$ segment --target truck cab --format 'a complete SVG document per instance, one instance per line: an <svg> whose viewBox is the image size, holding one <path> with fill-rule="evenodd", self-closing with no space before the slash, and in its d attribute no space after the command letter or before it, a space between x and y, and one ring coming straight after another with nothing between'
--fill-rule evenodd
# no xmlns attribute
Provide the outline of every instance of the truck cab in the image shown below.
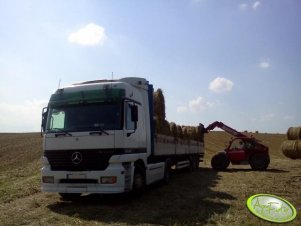
<svg viewBox="0 0 301 226"><path fill-rule="evenodd" d="M100 80L77 83L70 86L58 89L50 98L48 105L42 112L43 144L42 192L58 192L64 197L76 196L85 193L120 193L135 190L140 191L146 185L165 178L166 174L167 156L152 159L155 147L153 115L153 87L146 79L130 77L117 80Z"/></svg>

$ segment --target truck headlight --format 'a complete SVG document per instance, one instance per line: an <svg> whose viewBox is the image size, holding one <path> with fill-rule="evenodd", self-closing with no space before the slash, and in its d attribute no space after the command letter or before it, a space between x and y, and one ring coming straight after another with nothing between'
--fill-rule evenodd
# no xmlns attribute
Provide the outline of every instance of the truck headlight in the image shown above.
<svg viewBox="0 0 301 226"><path fill-rule="evenodd" d="M45 183L54 183L54 177L52 176L42 176L42 182Z"/></svg>

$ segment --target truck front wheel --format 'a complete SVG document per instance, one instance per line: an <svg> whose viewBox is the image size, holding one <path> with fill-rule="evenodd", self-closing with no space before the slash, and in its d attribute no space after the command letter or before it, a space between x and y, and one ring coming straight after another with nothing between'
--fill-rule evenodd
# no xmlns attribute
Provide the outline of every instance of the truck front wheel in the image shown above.
<svg viewBox="0 0 301 226"><path fill-rule="evenodd" d="M145 170L138 166L136 166L134 171L133 186L133 192L134 196L139 196L143 193L145 186L146 183L145 178Z"/></svg>
<svg viewBox="0 0 301 226"><path fill-rule="evenodd" d="M227 153L219 153L214 156L213 157L211 161L211 165L213 169L218 170L224 170L229 166L230 162L226 154Z"/></svg>

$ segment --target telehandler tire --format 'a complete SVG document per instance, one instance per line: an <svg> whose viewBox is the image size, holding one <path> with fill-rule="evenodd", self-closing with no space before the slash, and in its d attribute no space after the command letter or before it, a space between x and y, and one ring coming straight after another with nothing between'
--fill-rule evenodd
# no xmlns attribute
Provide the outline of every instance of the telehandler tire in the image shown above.
<svg viewBox="0 0 301 226"><path fill-rule="evenodd" d="M229 166L230 162L226 154L227 153L222 152L220 153L219 153L214 156L213 157L211 161L211 165L214 170L224 170Z"/></svg>
<svg viewBox="0 0 301 226"><path fill-rule="evenodd" d="M257 154L253 154L255 155L251 156L250 161L249 160L250 165L253 170L266 170L270 162L269 156L267 155Z"/></svg>

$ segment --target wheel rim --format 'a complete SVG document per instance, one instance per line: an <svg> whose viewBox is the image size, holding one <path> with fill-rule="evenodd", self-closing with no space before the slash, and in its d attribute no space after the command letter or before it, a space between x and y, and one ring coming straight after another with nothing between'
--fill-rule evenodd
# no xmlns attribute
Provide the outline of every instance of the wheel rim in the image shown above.
<svg viewBox="0 0 301 226"><path fill-rule="evenodd" d="M139 173L138 172L135 176L135 181L134 185L135 183L135 188L138 189L139 189L143 188L144 184L144 180L143 175L142 175Z"/></svg>

